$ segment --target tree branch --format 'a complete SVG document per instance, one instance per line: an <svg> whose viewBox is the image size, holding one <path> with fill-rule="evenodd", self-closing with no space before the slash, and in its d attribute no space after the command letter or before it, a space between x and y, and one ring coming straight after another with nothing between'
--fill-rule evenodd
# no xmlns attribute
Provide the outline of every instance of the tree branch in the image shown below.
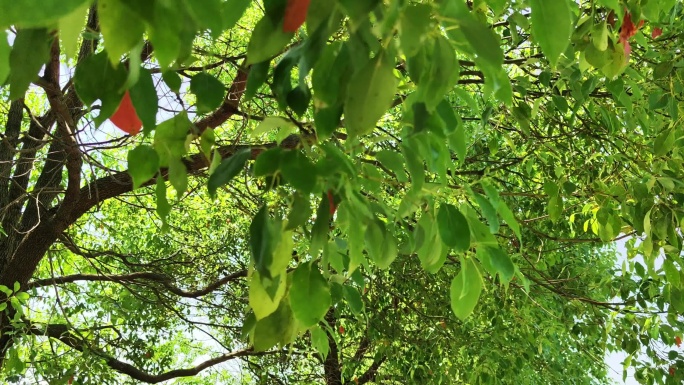
<svg viewBox="0 0 684 385"><path fill-rule="evenodd" d="M342 385L342 377L341 368L339 360L339 350L332 334L328 333L329 352L323 364L325 381L326 385ZM333 328L334 328L336 321L334 314L334 309L330 309L325 317L326 322Z"/></svg>
<svg viewBox="0 0 684 385"><path fill-rule="evenodd" d="M42 327L32 323L28 330L29 334L40 336L46 336L57 340L74 349L82 352L85 350L103 358L109 367L118 372L127 375L136 380L147 383L158 383L180 377L185 377L194 376L206 369L216 365L236 358L248 356L258 356L274 353L272 352L254 352L251 348L239 350L221 355L203 362L191 368L177 369L155 375L143 371L130 364L119 360L103 352L96 348L91 347L88 343L69 331L67 326L63 324L50 324Z"/></svg>
<svg viewBox="0 0 684 385"><path fill-rule="evenodd" d="M384 356L378 360L375 360L372 365L368 368L364 374L357 378L357 384L360 385L365 384L369 382L374 380L380 367L386 360L388 356Z"/></svg>
<svg viewBox="0 0 684 385"><path fill-rule="evenodd" d="M27 284L28 289L36 288L67 283L72 283L84 281L89 282L135 282L141 280L151 281L160 283L172 293L182 297L191 298L197 298L208 294L226 284L247 276L247 270L242 270L226 276L218 280L213 282L201 289L190 291L186 291L172 284L172 278L164 274L149 272L138 272L129 274L113 275L87 274L78 274L35 280Z"/></svg>

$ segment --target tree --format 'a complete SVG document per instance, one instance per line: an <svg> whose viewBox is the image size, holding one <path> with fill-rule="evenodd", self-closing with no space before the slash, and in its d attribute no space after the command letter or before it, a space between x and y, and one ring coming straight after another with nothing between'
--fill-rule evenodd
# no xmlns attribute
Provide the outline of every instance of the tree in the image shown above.
<svg viewBox="0 0 684 385"><path fill-rule="evenodd" d="M680 225L684 219L680 111L684 77L680 48L684 2L673 0L497 1L205 0L10 1L0 5L0 24L9 39L0 39L0 122L5 128L0 147L0 353L1 375L11 382L26 377L51 383L154 383L183 378L184 383L402 383L606 383L605 351L624 351L641 384L679 384L684 377L684 362L678 354L684 309ZM618 264L612 241L627 238L627 259Z"/></svg>

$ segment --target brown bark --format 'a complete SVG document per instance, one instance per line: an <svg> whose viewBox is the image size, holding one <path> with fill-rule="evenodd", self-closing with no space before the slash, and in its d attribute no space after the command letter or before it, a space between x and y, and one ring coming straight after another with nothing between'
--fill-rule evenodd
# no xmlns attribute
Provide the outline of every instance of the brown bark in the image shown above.
<svg viewBox="0 0 684 385"><path fill-rule="evenodd" d="M339 357L339 349L332 334L328 333L329 352L323 364L324 368L324 376L326 385L342 385L342 375ZM333 308L331 308L326 315L325 319L329 326L334 329L336 321Z"/></svg>

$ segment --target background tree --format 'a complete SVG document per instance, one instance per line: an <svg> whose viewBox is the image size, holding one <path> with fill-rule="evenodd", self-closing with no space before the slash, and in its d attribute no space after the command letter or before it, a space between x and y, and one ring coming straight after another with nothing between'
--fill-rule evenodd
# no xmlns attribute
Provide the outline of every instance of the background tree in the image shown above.
<svg viewBox="0 0 684 385"><path fill-rule="evenodd" d="M154 383L183 378L184 383L565 383L606 383L605 351L624 351L640 383L681 383L684 363L679 357L682 303L682 182L680 102L684 88L680 46L684 3L675 0L511 1L239 0L184 1L68 0L0 4L0 24L9 39L0 39L0 122L5 128L0 147L0 327L1 375L10 382L26 378L53 383ZM618 263L609 242L627 237L627 260Z"/></svg>

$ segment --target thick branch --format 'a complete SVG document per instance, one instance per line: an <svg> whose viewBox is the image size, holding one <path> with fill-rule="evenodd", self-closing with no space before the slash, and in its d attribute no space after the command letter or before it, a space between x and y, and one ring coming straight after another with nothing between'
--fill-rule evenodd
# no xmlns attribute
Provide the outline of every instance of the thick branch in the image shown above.
<svg viewBox="0 0 684 385"><path fill-rule="evenodd" d="M201 134L206 128L214 128L219 126L225 122L238 111L239 102L246 89L247 79L249 71L249 68L239 68L236 76L234 79L222 104L218 109L208 116L196 122L195 125Z"/></svg>
<svg viewBox="0 0 684 385"><path fill-rule="evenodd" d="M206 369L221 363L240 357L270 354L272 352L255 352L250 348L227 353L208 360L190 368L172 370L167 372L156 375L145 372L128 363L116 359L97 349L93 349L87 342L82 340L68 330L67 326L62 324L52 324L40 327L34 323L29 329L29 333L38 336L47 336L57 340L72 348L82 352L87 349L90 352L104 358L109 367L136 380L147 383L158 383L180 377L185 377L194 376Z"/></svg>
<svg viewBox="0 0 684 385"><path fill-rule="evenodd" d="M342 385L342 377L341 368L339 360L339 350L332 334L328 333L329 352L323 364L324 366L324 376L326 385ZM335 318L333 309L328 311L325 317L326 322L334 329L336 319Z"/></svg>
<svg viewBox="0 0 684 385"><path fill-rule="evenodd" d="M191 298L198 298L208 294L226 284L247 276L247 270L242 270L224 277L212 283L201 289L190 291L186 291L172 284L172 278L166 275L152 272L138 272L129 274L113 275L85 274L77 274L59 277L48 278L32 281L27 285L27 289L38 288L53 285L86 281L89 282L133 282L143 280L157 282L161 284L172 293L182 297Z"/></svg>
<svg viewBox="0 0 684 385"><path fill-rule="evenodd" d="M363 375L358 378L356 383L359 385L365 384L374 380L377 375L378 370L382 364L386 361L387 357L385 356L377 360L376 359L373 363Z"/></svg>

